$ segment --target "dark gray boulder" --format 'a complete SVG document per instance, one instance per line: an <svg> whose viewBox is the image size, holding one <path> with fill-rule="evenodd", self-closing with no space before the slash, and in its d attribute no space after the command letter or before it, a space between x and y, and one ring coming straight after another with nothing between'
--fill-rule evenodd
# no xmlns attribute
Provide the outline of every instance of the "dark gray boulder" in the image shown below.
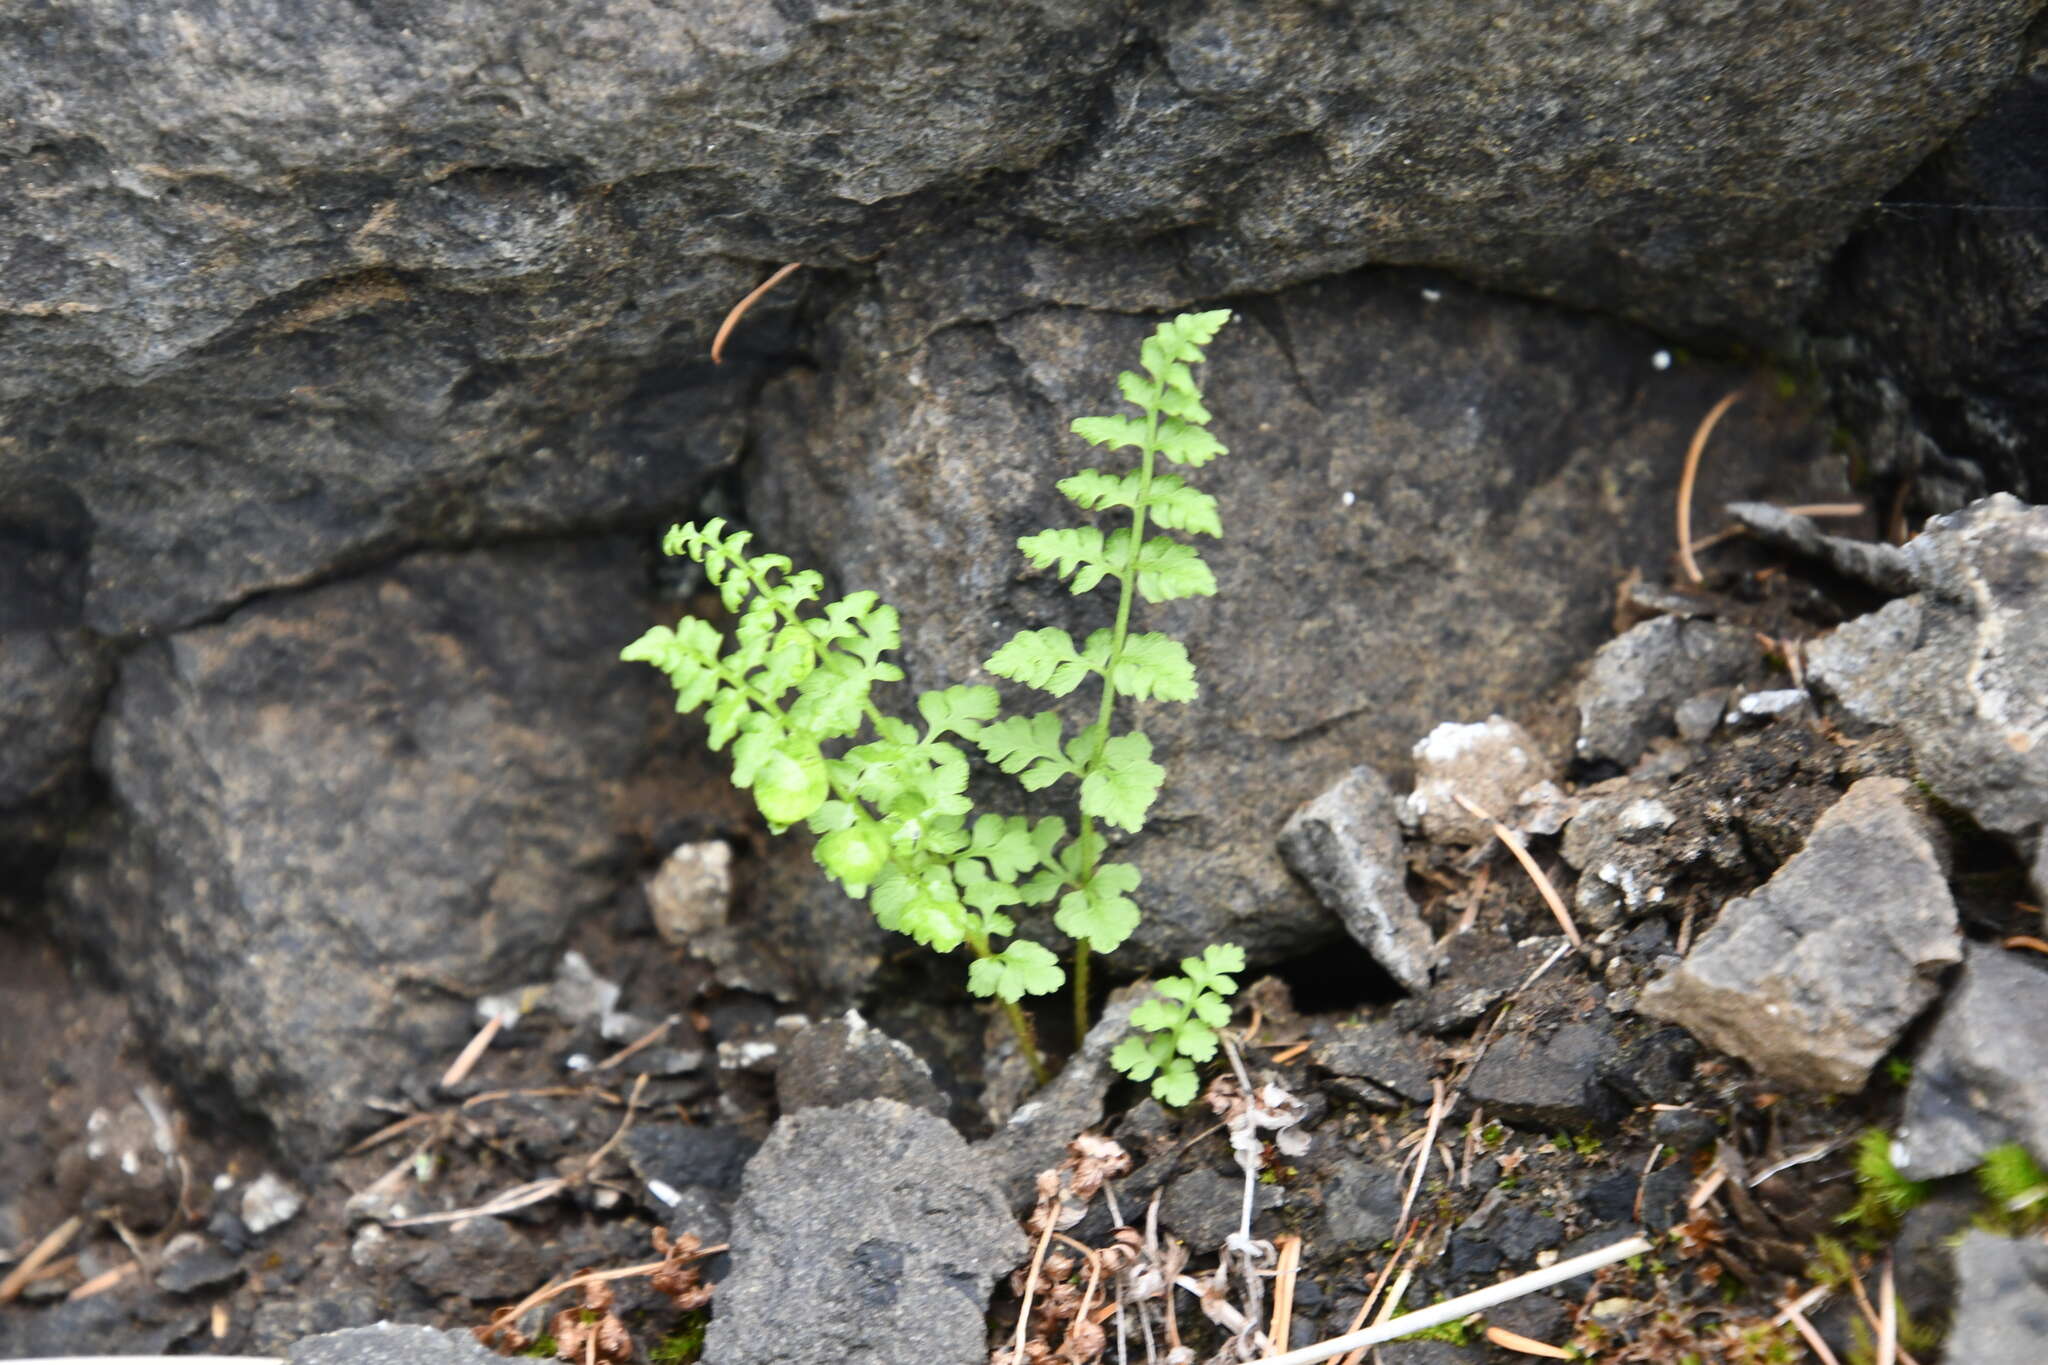
<svg viewBox="0 0 2048 1365"><path fill-rule="evenodd" d="M1946 840L1914 801L1911 785L1896 777L1859 780L1815 825L1805 846L1753 895L1728 902L1682 962L1641 991L1641 1012L1678 1024L1709 1045L1742 1058L1775 1082L1812 1091L1854 1093L1918 1015L1939 996L1941 974L1963 957L1956 907L1946 883Z"/></svg>
<svg viewBox="0 0 2048 1365"><path fill-rule="evenodd" d="M574 13L527 0L475 11L432 0L389 14L270 1L167 18L151 0L51 5L0 29L0 241L11 267L0 342L0 415L19 459L73 487L95 515L91 618L100 628L180 625L252 592L298 583L372 555L486 535L559 531L676 500L737 449L736 386L700 366L716 320L773 263L949 275L957 297L1156 307L1276 288L1373 262L1443 266L1489 285L1633 315L1677 332L1770 336L1794 320L1865 207L1959 128L2014 69L2035 0L1885 0L1796 14L1728 7L1703 18L1678 0L1609 11L1528 8L1511 22L1462 6L1408 3L1387 11L1245 1L1141 13L1109 0L949 0L908 22L889 9L618 0ZM947 258L980 256L1020 287L989 292Z"/></svg>
<svg viewBox="0 0 2048 1365"><path fill-rule="evenodd" d="M1911 1179L1931 1179L1970 1171L1990 1148L2014 1141L2027 1147L2038 1160L2048 1161L2048 1074L2041 1065L2041 1040L2048 1037L2048 973L2030 965L2023 954L1987 945L1971 945L1939 1017L1917 1054L1893 1153L1896 1164Z"/></svg>
<svg viewBox="0 0 2048 1365"><path fill-rule="evenodd" d="M706 1365L840 1365L844 1362L911 1365L979 1361L986 1357L986 1307L994 1280L1025 1262L1030 1250L991 1169L945 1121L892 1100L871 1100L783 1117L747 1168L732 1230L732 1271L719 1286L718 1303L704 1343Z"/></svg>
<svg viewBox="0 0 2048 1365"><path fill-rule="evenodd" d="M382 573L258 604L139 649L126 658L97 747L114 805L95 848L76 852L60 874L67 906L61 927L103 955L155 1044L180 1062L188 1079L215 1081L274 1125L290 1153L303 1160L334 1151L354 1126L377 1120L361 1103L444 1065L475 1027L463 989L480 993L541 975L572 920L613 893L626 851L617 809L654 733L657 680L615 660L646 614L631 590L641 557L618 542L415 556Z"/></svg>

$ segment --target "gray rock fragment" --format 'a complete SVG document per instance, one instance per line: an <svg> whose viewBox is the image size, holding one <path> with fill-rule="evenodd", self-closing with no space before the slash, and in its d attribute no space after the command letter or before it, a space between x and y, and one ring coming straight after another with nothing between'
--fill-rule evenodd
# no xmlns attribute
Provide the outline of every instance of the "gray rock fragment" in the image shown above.
<svg viewBox="0 0 2048 1365"><path fill-rule="evenodd" d="M2048 1246L2037 1239L2010 1239L1975 1228L1965 1234L1956 1250L1957 1297L1951 1329L1946 1339L1944 1359L1969 1365L2040 1365L2048 1337Z"/></svg>
<svg viewBox="0 0 2048 1365"><path fill-rule="evenodd" d="M1677 815L1661 796L1661 785L1631 783L1626 790L1584 798L1562 839L1561 853L1567 863L1582 873L1574 893L1574 904L1582 929L1598 931L1658 908L1666 897L1666 883L1672 871L1662 838L1677 824Z"/></svg>
<svg viewBox="0 0 2048 1365"><path fill-rule="evenodd" d="M1632 766L1654 739L1670 733L1680 705L1711 689L1722 689L1739 681L1760 653L1752 634L1740 628L1712 621L1665 616L1643 622L1600 647L1576 695L1581 725L1575 752L1580 760Z"/></svg>
<svg viewBox="0 0 2048 1365"><path fill-rule="evenodd" d="M747 1171L734 1217L732 1271L723 1283L704 1349L706 1365L947 1365L982 1360L986 1355L986 1308L994 1278L1022 1264L1030 1250L991 1171L946 1122L886 1098L782 1117Z"/></svg>
<svg viewBox="0 0 2048 1365"><path fill-rule="evenodd" d="M1532 1029L1494 1041L1466 1081L1466 1094L1490 1114L1516 1122L1583 1128L1614 1118L1622 1107L1600 1082L1601 1067L1615 1052L1615 1030L1604 1014L1596 1013L1584 1021L1567 1022L1547 1032Z"/></svg>
<svg viewBox="0 0 2048 1365"><path fill-rule="evenodd" d="M189 1231L180 1233L164 1247L154 1281L157 1287L171 1293L183 1295L231 1281L242 1273L239 1259L225 1251L218 1242L205 1234Z"/></svg>
<svg viewBox="0 0 2048 1365"><path fill-rule="evenodd" d="M1405 888L1406 866L1394 799L1382 776L1362 764L1295 814L1282 830L1278 847L1290 866L1309 884L1323 904L1338 915L1348 932L1403 986L1413 992L1427 989L1435 956L1433 941Z"/></svg>
<svg viewBox="0 0 2048 1365"><path fill-rule="evenodd" d="M1858 782L1817 821L1805 847L1752 896L1731 901L1682 963L1642 991L1641 1011L1680 1025L1709 1045L1740 1057L1780 1084L1824 1092L1853 1093L1917 1015L1938 995L1940 972L1961 959L1962 945L1944 868L1945 852L1938 829L1910 802L1911 786L1898 778L1868 778Z"/></svg>
<svg viewBox="0 0 2048 1365"><path fill-rule="evenodd" d="M1463 846L1479 845L1494 836L1490 819L1469 812L1456 799L1461 796L1494 818L1515 826L1514 812L1518 806L1548 804L1554 790L1550 767L1534 739L1522 727L1497 714L1480 723L1441 723L1411 750L1418 770L1414 788L1401 807L1403 821L1433 842Z"/></svg>
<svg viewBox="0 0 2048 1365"><path fill-rule="evenodd" d="M381 1322L371 1326L348 1329L303 1339L289 1348L288 1365L483 1365L503 1359L480 1345L471 1334Z"/></svg>
<svg viewBox="0 0 2048 1365"><path fill-rule="evenodd" d="M1362 1079L1408 1102L1425 1103L1431 1099L1432 1062L1437 1049L1432 1041L1424 1040L1381 1017L1343 1026L1313 1046L1310 1056L1316 1065L1338 1077Z"/></svg>
<svg viewBox="0 0 2048 1365"><path fill-rule="evenodd" d="M1911 747L1921 776L1940 797L2033 854L2048 816L2048 595L2048 511L2000 493L1928 523L1926 530L1902 550L1920 591L1845 625L1808 649L1808 675L1860 719L1900 728Z"/></svg>
<svg viewBox="0 0 2048 1365"><path fill-rule="evenodd" d="M935 1115L943 1115L948 1107L925 1062L904 1043L868 1025L857 1010L849 1009L841 1018L805 1026L790 1039L776 1074L776 1098L784 1115L808 1108L832 1107L864 1099L888 1098Z"/></svg>
<svg viewBox="0 0 2048 1365"><path fill-rule="evenodd" d="M2041 1050L2048 1033L2048 974L2012 951L1974 943L1967 948L1964 967L1916 1057L1893 1153L1901 1172L1914 1179L1942 1178L1970 1170L1990 1147L2019 1141L2041 1160L2048 1161L2048 1070L2042 1066Z"/></svg>
<svg viewBox="0 0 2048 1365"><path fill-rule="evenodd" d="M1902 549L1880 542L1861 541L1825 533L1813 519L1767 503L1737 502L1726 504L1726 511L1745 527L1769 543L1820 562L1842 576L1890 595L1903 595L1915 590L1908 561Z"/></svg>

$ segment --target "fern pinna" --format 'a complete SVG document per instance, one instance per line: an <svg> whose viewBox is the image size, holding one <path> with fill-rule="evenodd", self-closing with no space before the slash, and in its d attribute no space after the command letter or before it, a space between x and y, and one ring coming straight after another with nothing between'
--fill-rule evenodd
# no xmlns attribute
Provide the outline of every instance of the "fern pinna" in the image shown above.
<svg viewBox="0 0 2048 1365"><path fill-rule="evenodd" d="M899 614L869 591L823 602L823 578L776 554L749 554L751 533L729 531L723 520L671 528L663 549L698 560L734 620L732 640L698 617L650 630L621 655L662 668L676 687L679 711L705 710L712 748L731 746L735 784L750 791L774 831L803 823L816 835L815 859L853 897L867 896L879 923L943 953L969 948L969 988L1000 1003L1037 1075L1047 1074L1019 1001L1059 990L1069 977L1052 951L1020 932L1011 911L1056 903L1051 922L1073 942L1076 1025L1085 1032L1090 955L1115 951L1139 925L1138 868L1109 859L1103 826L1139 831L1165 777L1142 730L1114 728L1118 698L1192 702L1199 692L1187 648L1164 633L1131 631L1132 605L1214 594L1215 579L1195 547L1165 532L1220 536L1216 501L1157 463L1199 468L1223 453L1191 370L1230 314L1224 309L1173 318L1142 344L1141 370L1120 375L1121 395L1140 415L1078 418L1071 429L1095 446L1136 449L1138 467L1115 474L1089 468L1059 481L1059 490L1084 511L1127 514L1126 526L1048 529L1017 542L1034 567L1055 572L1077 595L1113 580L1119 596L1114 623L1079 643L1058 627L1021 631L986 661L988 672L1062 699L1099 679L1094 718L1071 733L1057 709L1004 716L994 687L972 684L925 692L916 699L921 726L880 712L870 696L874 684L901 680L903 671L881 657L900 646ZM1215 1039L1185 1010L1158 1011L1151 1043L1118 1052L1118 1064L1176 1104L1192 1096L1192 1061L1213 1056ZM966 744L1032 792L1074 780L1079 820L973 813ZM1201 1017L1213 1017L1222 995L1205 988ZM1204 983L1229 994L1230 979L1210 971Z"/></svg>

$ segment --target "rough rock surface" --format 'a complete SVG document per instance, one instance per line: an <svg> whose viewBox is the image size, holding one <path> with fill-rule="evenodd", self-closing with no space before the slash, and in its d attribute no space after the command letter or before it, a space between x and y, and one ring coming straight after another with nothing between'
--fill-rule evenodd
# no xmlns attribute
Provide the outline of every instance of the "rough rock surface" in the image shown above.
<svg viewBox="0 0 2048 1365"><path fill-rule="evenodd" d="M1680 705L1704 693L1719 693L1740 680L1760 656L1753 633L1710 620L1661 616L1634 626L1601 647L1576 695L1581 727L1574 751L1580 760L1632 767L1654 739L1671 733Z"/></svg>
<svg viewBox="0 0 2048 1365"><path fill-rule="evenodd" d="M1414 789L1403 803L1402 816L1430 841L1465 846L1480 845L1493 837L1492 818L1515 825L1515 809L1522 804L1552 804L1557 799L1549 765L1536 741L1520 726L1496 714L1484 722L1466 724L1447 722L1435 726L1410 751L1417 771ZM1474 815L1458 802L1459 796L1486 812L1486 817Z"/></svg>
<svg viewBox="0 0 2048 1365"><path fill-rule="evenodd" d="M1843 254L1828 299L1813 322L1832 337L1849 363L1844 392L1874 468L1895 477L1919 473L1912 511L1945 512L1989 488L2004 488L2037 503L2048 498L2048 371L2039 358L2048 337L2048 67L2048 37L2036 30L2015 72L1975 118L1885 198L1898 204L1876 213Z"/></svg>
<svg viewBox="0 0 2048 1365"><path fill-rule="evenodd" d="M955 274L950 251L981 257L1020 281L1007 297L1151 308L1276 287L1372 262L1445 265L1491 285L1632 313L1678 330L1772 331L1793 320L1870 198L1910 172L2011 73L2034 0L1886 0L1792 16L1649 2L1616 14L1534 9L1507 23L1487 11L1411 2L1386 12L1240 1L1150 17L1101 0L953 1L906 25L890 11L612 0L594 17L523 2L472 14L432 4L401 26L352 9L308 17L283 0L167 20L149 0L59 7L0 32L6 254L11 263L0 399L14 458L65 482L92 508L93 623L164 626L369 554L491 531L555 531L678 498L737 450L739 383L713 381L696 361L717 318L771 260ZM993 244L972 237L992 211L1025 231ZM1075 242L1106 242L1120 268L1071 258Z"/></svg>
<svg viewBox="0 0 2048 1365"><path fill-rule="evenodd" d="M450 980L478 992L538 976L574 917L611 893L624 851L616 804L643 763L656 701L654 679L611 659L644 612L630 593L639 557L617 543L416 556L381 574L259 604L137 651L125 661L98 749L116 804L99 853L66 864L67 931L102 950L158 1045L269 1118L299 1160L330 1151L353 1127L376 1119L361 1103L411 1077L432 1057L452 1057L474 1027Z"/></svg>
<svg viewBox="0 0 2048 1365"><path fill-rule="evenodd" d="M349 1329L306 1338L293 1345L286 1356L288 1365L468 1365L472 1362L493 1362L502 1358L479 1345L471 1334L381 1322L373 1326Z"/></svg>
<svg viewBox="0 0 2048 1365"><path fill-rule="evenodd" d="M1395 980L1412 991L1426 990L1436 953L1433 938L1406 891L1407 867L1395 801L1383 777L1362 764L1295 814L1280 833L1279 849L1291 868L1307 882L1319 900L1342 920L1345 928Z"/></svg>
<svg viewBox="0 0 2048 1365"><path fill-rule="evenodd" d="M16 895L28 897L54 860L67 824L83 809L92 730L111 671L106 648L83 626L90 519L77 495L50 481L9 479L0 454L0 913Z"/></svg>
<svg viewBox="0 0 2048 1365"><path fill-rule="evenodd" d="M1992 1147L2013 1141L2025 1145L2039 1160L2048 1161L2048 1072L2041 1066L2041 1041L2048 1036L2048 973L2030 965L2022 953L1985 945L1970 945L1963 969L1942 1007L1941 1015L1916 1056L1893 1155L1902 1172L1915 1179L1939 1178L1967 1171Z"/></svg>
<svg viewBox="0 0 2048 1365"><path fill-rule="evenodd" d="M1520 1033L1494 1043L1472 1071L1464 1089L1467 1095L1487 1112L1512 1121L1581 1128L1613 1118L1620 1110L1619 1101L1600 1083L1601 1067L1615 1052L1615 1031L1603 1010L1583 1020L1566 1021L1553 1029Z"/></svg>
<svg viewBox="0 0 2048 1365"><path fill-rule="evenodd" d="M781 1118L746 1173L733 1227L732 1271L719 1287L719 1307L705 1338L706 1365L840 1365L849 1361L910 1365L981 1360L986 1352L986 1310L993 1279L1025 1261L1030 1251L994 1175L945 1121L890 1100L873 1100Z"/></svg>
<svg viewBox="0 0 2048 1365"><path fill-rule="evenodd" d="M1933 522L1903 549L1919 592L1847 624L1808 650L1809 675L1863 720L1899 727L1911 746L1921 776L1940 798L1961 808L1983 826L2013 838L2030 851L2048 820L2048 638L2048 507L2033 507L2000 493Z"/></svg>
<svg viewBox="0 0 2048 1365"><path fill-rule="evenodd" d="M1677 464L1671 457L1727 380L1708 371L1652 369L1653 339L1627 328L1392 272L1373 272L1300 288L1258 303L1215 342L1203 381L1219 436L1235 449L1195 475L1220 500L1227 538L1203 551L1218 573L1220 594L1144 609L1142 623L1187 641L1203 687L1195 704L1138 709L1168 778L1151 827L1133 842L1147 914L1132 955L1165 962L1226 940L1268 960L1325 942L1334 927L1273 854L1270 831L1361 760L1395 775L1406 767L1408 741L1447 714L1513 708L1550 688L1607 635L1617 564L1661 562ZM1105 593L1076 598L1017 554L1016 537L1077 516L1052 486L1059 474L1106 462L1063 433L1073 417L1116 409L1112 375L1129 366L1150 323L1070 309L1040 309L927 335L904 303L859 296L827 319L819 373L789 375L766 395L748 509L768 545L828 570L841 589L870 588L903 610L906 668L918 688L964 682L1018 629L1058 625L1085 635L1115 609ZM1729 447L1757 463L1719 465L1712 497L1806 468L1817 434L1792 408L1746 404ZM1588 373L1640 375L1628 391L1583 382Z"/></svg>
<svg viewBox="0 0 2048 1365"><path fill-rule="evenodd" d="M1114 993L1087 1034L1083 1044L1048 1085L1037 1090L1002 1123L995 1133L976 1147L977 1155L989 1163L1015 1209L1022 1211L1036 1198L1034 1179L1039 1172L1059 1164L1074 1136L1102 1122L1109 1088L1122 1077L1107 1062L1111 1052L1128 1036L1130 1011L1148 991L1140 985Z"/></svg>
<svg viewBox="0 0 2048 1365"><path fill-rule="evenodd" d="M1664 798L1660 783L1627 783L1622 790L1584 797L1565 831L1560 850L1566 862L1581 872L1574 894L1574 906L1582 929L1595 932L1660 908L1670 892L1666 882L1675 871L1661 839L1678 823L1678 815Z"/></svg>
<svg viewBox="0 0 2048 1365"><path fill-rule="evenodd" d="M871 1098L893 1099L920 1110L943 1116L947 1105L927 1066L908 1046L869 1025L856 1010L849 1010L842 1018L815 1023L797 1032L785 1047L774 1079L779 1107L786 1115L806 1108L831 1107Z"/></svg>
<svg viewBox="0 0 2048 1365"><path fill-rule="evenodd" d="M2048 1246L2035 1239L2011 1239L1973 1228L1965 1233L1955 1251L1957 1297L1952 1324L1945 1342L1945 1359L1977 1365L2033 1365L2041 1359L2042 1343L2048 1340Z"/></svg>
<svg viewBox="0 0 2048 1365"><path fill-rule="evenodd" d="M1939 976L1963 956L1956 909L1947 887L1944 844L1935 825L1913 805L1911 785L1897 778L1867 778L1856 783L1815 825L1805 847L1752 896L1730 902L1680 965L1642 990L1642 1012L1679 1024L1704 1042L1742 1058L1773 1081L1813 1091L1854 1093L1915 1017L1939 995Z"/></svg>

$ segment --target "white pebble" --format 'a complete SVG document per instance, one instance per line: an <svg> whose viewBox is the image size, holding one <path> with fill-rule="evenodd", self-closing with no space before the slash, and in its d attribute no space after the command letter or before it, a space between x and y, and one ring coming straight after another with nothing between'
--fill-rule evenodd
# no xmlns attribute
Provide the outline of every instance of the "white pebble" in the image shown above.
<svg viewBox="0 0 2048 1365"><path fill-rule="evenodd" d="M1669 370L1673 362L1673 357L1669 351L1660 349L1653 354L1651 361L1654 368L1660 371Z"/></svg>

